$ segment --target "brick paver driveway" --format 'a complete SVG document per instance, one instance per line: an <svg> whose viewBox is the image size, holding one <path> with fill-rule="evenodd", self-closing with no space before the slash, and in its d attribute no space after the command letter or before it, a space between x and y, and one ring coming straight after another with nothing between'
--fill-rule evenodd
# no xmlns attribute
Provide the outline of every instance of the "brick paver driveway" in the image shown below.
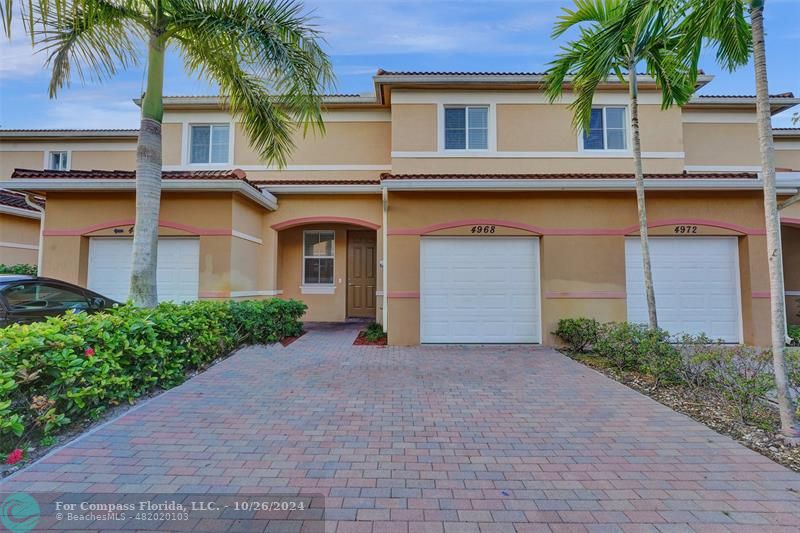
<svg viewBox="0 0 800 533"><path fill-rule="evenodd" d="M287 493L298 490L326 495L327 531L692 531L797 531L800 524L800 476L673 411L549 349L520 346L381 348L351 346L355 326L318 327L289 347L249 348L182 386L144 404L0 484L1 491L18 490ZM191 526L216 531L245 526L224 520ZM302 522L262 522L271 531L298 530Z"/></svg>

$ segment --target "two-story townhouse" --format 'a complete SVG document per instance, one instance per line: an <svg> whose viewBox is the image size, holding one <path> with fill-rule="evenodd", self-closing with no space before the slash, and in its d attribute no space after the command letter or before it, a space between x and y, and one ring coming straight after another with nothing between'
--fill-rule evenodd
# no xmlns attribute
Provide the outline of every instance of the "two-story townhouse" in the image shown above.
<svg viewBox="0 0 800 533"><path fill-rule="evenodd" d="M554 342L551 332L560 317L592 316L602 320L646 320L625 86L614 79L601 87L588 133L571 128L570 96L548 105L542 91L543 75L528 73L439 73L378 71L372 95L340 95L325 98L326 136L297 137L297 147L287 167L279 170L261 161L218 97L165 97L163 193L159 250L159 293L165 299L280 297L302 299L310 305L308 320L341 321L351 317L371 317L385 324L391 344L430 342ZM655 281L661 325L672 332L700 332L729 341L762 344L769 342L768 276L754 96L701 96L684 106L662 111L657 87L645 76L641 96L642 139ZM133 159L121 162L108 153L109 163L55 170L13 163L5 188L47 196L43 232L43 272L124 300L126 296L134 207ZM782 201L800 189L800 150L797 130L775 131ZM784 209L788 297L800 286L796 265L800 259L800 203ZM789 93L770 98L774 114L800 103ZM45 153L62 150L65 141L42 147ZM8 139L0 133L2 156L14 151L2 147Z"/></svg>

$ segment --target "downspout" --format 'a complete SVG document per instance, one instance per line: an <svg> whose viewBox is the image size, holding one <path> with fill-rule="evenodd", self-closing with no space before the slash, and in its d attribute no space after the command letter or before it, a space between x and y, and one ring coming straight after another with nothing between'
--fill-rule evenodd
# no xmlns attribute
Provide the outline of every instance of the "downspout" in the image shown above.
<svg viewBox="0 0 800 533"><path fill-rule="evenodd" d="M382 308L382 323L384 331L388 334L388 256L388 191L385 185L382 189L382 283L383 287Z"/></svg>
<svg viewBox="0 0 800 533"><path fill-rule="evenodd" d="M41 276L43 272L43 256L44 242L43 242L45 223L45 209L38 204L33 199L33 195L27 192L24 196L26 204L35 210L40 213L40 223L39 240L37 254L37 275Z"/></svg>

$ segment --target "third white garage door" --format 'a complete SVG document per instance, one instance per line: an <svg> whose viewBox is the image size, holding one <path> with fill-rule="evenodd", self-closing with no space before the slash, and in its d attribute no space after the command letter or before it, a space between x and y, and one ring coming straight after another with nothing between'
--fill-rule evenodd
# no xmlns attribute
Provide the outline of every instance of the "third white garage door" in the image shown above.
<svg viewBox="0 0 800 533"><path fill-rule="evenodd" d="M540 343L539 242L536 238L481 237L446 238L429 237L421 240L421 341L426 343Z"/></svg>
<svg viewBox="0 0 800 533"><path fill-rule="evenodd" d="M180 302L197 300L199 279L199 240L192 238L160 238L158 244L157 287L159 300ZM131 268L132 238L91 238L90 242L88 280L88 288L113 299L123 302L128 298Z"/></svg>
<svg viewBox="0 0 800 533"><path fill-rule="evenodd" d="M702 332L713 338L731 342L740 342L740 285L738 265L738 242L736 237L650 237L651 258L659 326L673 334L686 333L698 334ZM628 321L647 324L648 318L645 293L640 241L639 237L626 238L626 273Z"/></svg>

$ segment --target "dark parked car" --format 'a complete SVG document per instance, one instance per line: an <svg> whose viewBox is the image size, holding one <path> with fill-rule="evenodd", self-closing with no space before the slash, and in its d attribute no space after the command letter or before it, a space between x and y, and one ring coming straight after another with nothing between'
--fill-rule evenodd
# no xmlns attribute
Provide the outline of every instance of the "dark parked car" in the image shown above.
<svg viewBox="0 0 800 533"><path fill-rule="evenodd" d="M28 323L43 320L49 316L59 315L71 310L93 312L113 306L117 302L87 289L65 282L49 278L18 275L0 275L0 328L15 323Z"/></svg>

